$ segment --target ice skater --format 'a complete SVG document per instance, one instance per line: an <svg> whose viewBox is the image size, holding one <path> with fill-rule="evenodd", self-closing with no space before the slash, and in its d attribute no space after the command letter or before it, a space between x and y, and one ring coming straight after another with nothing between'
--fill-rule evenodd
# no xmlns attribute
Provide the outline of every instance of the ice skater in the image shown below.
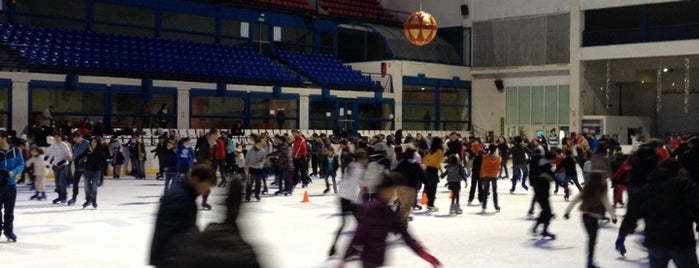
<svg viewBox="0 0 699 268"><path fill-rule="evenodd" d="M401 238L415 253L434 267L442 266L438 259L426 252L424 248L411 236L407 229L407 225L403 224L400 218L392 209L390 205L396 194L396 184L400 179L400 174L396 173L388 173L383 176L383 180L376 188L376 198L368 202L362 209L362 213L359 219L359 223L354 236L339 266L337 267L345 267L343 262L358 255L364 268L374 268L384 266L385 253L387 245L386 239L389 232L401 234Z"/></svg>
<svg viewBox="0 0 699 268"><path fill-rule="evenodd" d="M488 146L488 154L481 156L482 160L480 174L481 182L482 212L480 213L485 213L487 208L487 201L491 186L492 184L492 191L494 207L498 213L500 211L500 207L498 202L497 183L497 176L500 169L501 159L497 152L497 147L494 143Z"/></svg>
<svg viewBox="0 0 699 268"><path fill-rule="evenodd" d="M332 147L329 147L326 151L326 155L323 157L321 162L323 167L322 170L325 171L321 173L325 180L326 188L323 192L324 195L329 192L330 188L329 179L332 179L332 184L334 193L337 193L336 180L336 172L339 166L339 159Z"/></svg>
<svg viewBox="0 0 699 268"><path fill-rule="evenodd" d="M364 176L366 170L366 166L369 160L368 154L364 150L360 149L355 152L354 157L355 160L349 164L348 170L345 177L344 175L339 183L339 191L338 195L339 199L341 216L340 217L341 222L337 231L329 252L329 256L333 257L336 253L336 245L346 222L346 217L352 215L357 220L357 210L360 203L359 198L361 182Z"/></svg>
<svg viewBox="0 0 699 268"><path fill-rule="evenodd" d="M84 209L91 204L96 209L98 205L96 200L97 196L97 189L102 170L102 166L106 164L106 153L101 145L100 138L93 138L89 143L89 147L85 156L84 174L85 178L85 194L86 200L82 207Z"/></svg>
<svg viewBox="0 0 699 268"><path fill-rule="evenodd" d="M532 234L539 235L538 230L539 226L543 224L543 229L540 234L542 238L549 238L553 240L557 237L548 231L549 226L553 215L549 201L550 193L550 185L553 180L554 182L554 175L551 169L551 161L554 157L552 153L547 153L543 157L536 154L532 157L532 166L537 166L531 168L532 177L530 177L535 193L534 199L540 206L542 210L532 230Z"/></svg>
<svg viewBox="0 0 699 268"><path fill-rule="evenodd" d="M20 149L9 144L9 134L4 130L0 132L0 223L3 233L9 242L17 242L17 237L14 233L14 211L17 195L16 178L21 174L24 169L24 160Z"/></svg>
<svg viewBox="0 0 699 268"><path fill-rule="evenodd" d="M35 195L31 196L29 200L34 200L41 201L46 200L45 186L45 182L48 171L47 163L44 159L43 149L33 146L30 150L31 157L26 161L25 166L31 169L32 173L34 177Z"/></svg>
<svg viewBox="0 0 699 268"><path fill-rule="evenodd" d="M564 219L569 219L571 210L579 203L581 203L580 209L582 213L582 220L586 231L588 235L587 260L587 268L594 268L598 267L594 263L594 249L596 244L599 225L599 221L605 217L605 213L609 213L611 217L612 222L616 224L617 220L616 214L611 206L607 193L608 189L605 176L599 172L591 173L587 182L584 186L581 192L576 195L571 201L564 214Z"/></svg>
<svg viewBox="0 0 699 268"><path fill-rule="evenodd" d="M460 200L461 180L466 181L466 187L468 187L468 176L464 170L463 166L459 163L461 162L456 155L451 155L447 160L447 165L445 166L446 172L442 173L442 178L447 177L448 187L452 194L452 197L450 210L450 214L462 214L462 210L460 207Z"/></svg>

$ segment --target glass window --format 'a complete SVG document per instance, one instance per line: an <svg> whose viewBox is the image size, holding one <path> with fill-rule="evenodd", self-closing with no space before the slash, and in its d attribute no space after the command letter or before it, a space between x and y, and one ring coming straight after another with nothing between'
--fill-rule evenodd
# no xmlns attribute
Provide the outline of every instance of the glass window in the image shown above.
<svg viewBox="0 0 699 268"><path fill-rule="evenodd" d="M545 102L544 87L538 86L536 87L532 87L532 105L531 116L532 124L538 125L543 124L544 120L544 110Z"/></svg>
<svg viewBox="0 0 699 268"><path fill-rule="evenodd" d="M193 116L207 116L214 117L218 116L231 117L245 117L245 101L243 98L233 97L207 96L193 96L191 99L191 112Z"/></svg>
<svg viewBox="0 0 699 268"><path fill-rule="evenodd" d="M53 112L58 113L92 113L103 114L105 110L104 100L105 96L104 92L98 91L84 91L66 90L44 89L36 88L31 90L32 96L32 112L41 112L50 105L54 106Z"/></svg>
<svg viewBox="0 0 699 268"><path fill-rule="evenodd" d="M241 37L241 22L239 21L227 20L223 19L225 20L221 20L221 33L223 36L232 37Z"/></svg>
<svg viewBox="0 0 699 268"><path fill-rule="evenodd" d="M518 122L521 124L530 124L531 120L531 87L520 87L518 97L519 98L518 103L519 103L518 108L518 118L519 118Z"/></svg>
<svg viewBox="0 0 699 268"><path fill-rule="evenodd" d="M0 113L3 112L8 112L9 110L9 89L6 87L0 87Z"/></svg>
<svg viewBox="0 0 699 268"><path fill-rule="evenodd" d="M36 15L46 15L77 19L85 19L86 12L85 1L83 0L63 0L58 3L53 1L37 0L21 0L16 2L16 8L17 12L26 13L30 13ZM57 7L61 11L57 13Z"/></svg>
<svg viewBox="0 0 699 268"><path fill-rule="evenodd" d="M434 105L421 105L403 104L403 119L404 129L419 130L432 129L433 127L434 117L435 113L434 109Z"/></svg>
<svg viewBox="0 0 699 268"><path fill-rule="evenodd" d="M112 126L116 128L135 127L152 128L159 127L170 128L175 127L176 123L175 104L175 95L169 94L151 94L119 92L114 92L111 99L112 113ZM160 118L155 115L162 109L162 105L167 105L168 118ZM138 125L139 121L142 125Z"/></svg>
<svg viewBox="0 0 699 268"><path fill-rule="evenodd" d="M126 25L143 26L143 27L154 28L155 22L155 11L151 9L139 8L95 2L94 5L94 16L96 22L103 22Z"/></svg>
<svg viewBox="0 0 699 268"><path fill-rule="evenodd" d="M0 128L7 128L9 127L8 123L9 113L9 90L7 87L3 87L1 88L0 89Z"/></svg>
<svg viewBox="0 0 699 268"><path fill-rule="evenodd" d="M9 128L8 123L8 114L4 113L0 113L0 128L5 128L5 129Z"/></svg>
<svg viewBox="0 0 699 268"><path fill-rule="evenodd" d="M440 89L440 104L468 105L469 101L469 91L470 90L466 89L441 88Z"/></svg>
<svg viewBox="0 0 699 268"><path fill-rule="evenodd" d="M553 125L558 124L558 86L547 86L545 90L545 104L544 102L545 110L545 123L548 125Z"/></svg>
<svg viewBox="0 0 699 268"><path fill-rule="evenodd" d="M515 87L506 87L506 120L507 124L512 125L516 125L518 121L517 112L518 112L517 108L518 102L518 89Z"/></svg>
<svg viewBox="0 0 699 268"><path fill-rule="evenodd" d="M310 114L309 117L313 119L326 118L333 118L337 116L335 109L336 105L336 101L312 101L311 104ZM330 113L330 117L327 116L329 112Z"/></svg>
<svg viewBox="0 0 699 268"><path fill-rule="evenodd" d="M215 34L215 21L213 17L208 17L185 14L168 12L163 12L162 17L162 27L166 29L170 29L184 31L203 33L207 33L212 35Z"/></svg>
<svg viewBox="0 0 699 268"><path fill-rule="evenodd" d="M297 125L296 121L298 112L298 100L284 99L251 98L250 103L251 115L250 128L257 129L291 128L295 128Z"/></svg>
<svg viewBox="0 0 699 268"><path fill-rule="evenodd" d="M393 112L393 105L388 103L359 103L358 106L359 111L358 112L358 116L359 120L367 119L374 120L389 120L390 116Z"/></svg>
<svg viewBox="0 0 699 268"><path fill-rule="evenodd" d="M464 28L463 37L463 49L462 53L463 57L463 64L466 66L471 66L471 29L469 28Z"/></svg>
<svg viewBox="0 0 699 268"><path fill-rule="evenodd" d="M561 86L559 86L559 104L560 102L558 113L559 111L559 124L564 125L568 125L569 123L569 112L570 108L569 91L569 86L565 85Z"/></svg>
<svg viewBox="0 0 699 268"><path fill-rule="evenodd" d="M69 121L74 123L86 120L95 121L104 120L105 110L105 93L102 91L85 91L32 88L31 93L32 113L37 123L40 118L41 114L48 106L53 106L52 114L57 121L64 122Z"/></svg>
<svg viewBox="0 0 699 268"><path fill-rule="evenodd" d="M470 111L469 107L463 106L446 106L442 105L440 108L440 121L469 121L469 111Z"/></svg>
<svg viewBox="0 0 699 268"><path fill-rule="evenodd" d="M433 105L435 100L435 89L431 87L419 86L410 86L404 85L403 94L403 100L410 100L403 102L416 103L421 103Z"/></svg>

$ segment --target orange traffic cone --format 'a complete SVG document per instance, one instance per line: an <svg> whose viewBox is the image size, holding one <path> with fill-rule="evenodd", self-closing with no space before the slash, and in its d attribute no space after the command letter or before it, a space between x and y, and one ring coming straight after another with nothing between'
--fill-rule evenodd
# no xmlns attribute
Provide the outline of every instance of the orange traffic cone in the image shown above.
<svg viewBox="0 0 699 268"><path fill-rule="evenodd" d="M450 191L449 199L453 199L454 196L453 191Z"/></svg>
<svg viewBox="0 0 699 268"><path fill-rule="evenodd" d="M426 193L423 192L420 203L422 205L426 205L428 200L426 199L428 199Z"/></svg>
<svg viewBox="0 0 699 268"><path fill-rule="evenodd" d="M305 191L304 192L303 198L301 202L303 203L307 203L310 202L308 193L309 192Z"/></svg>

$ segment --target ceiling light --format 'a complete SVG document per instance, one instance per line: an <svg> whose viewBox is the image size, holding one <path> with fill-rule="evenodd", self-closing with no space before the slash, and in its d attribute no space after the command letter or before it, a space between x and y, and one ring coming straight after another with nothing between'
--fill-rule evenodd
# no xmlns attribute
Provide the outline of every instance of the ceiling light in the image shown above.
<svg viewBox="0 0 699 268"><path fill-rule="evenodd" d="M674 87L675 85L674 81L671 85Z"/></svg>
<svg viewBox="0 0 699 268"><path fill-rule="evenodd" d="M669 70L666 66L663 70L663 72L668 72Z"/></svg>
<svg viewBox="0 0 699 268"><path fill-rule="evenodd" d="M423 87L420 89L424 91L426 89Z"/></svg>
<svg viewBox="0 0 699 268"><path fill-rule="evenodd" d="M643 80L642 79L641 84L645 84L645 81Z"/></svg>

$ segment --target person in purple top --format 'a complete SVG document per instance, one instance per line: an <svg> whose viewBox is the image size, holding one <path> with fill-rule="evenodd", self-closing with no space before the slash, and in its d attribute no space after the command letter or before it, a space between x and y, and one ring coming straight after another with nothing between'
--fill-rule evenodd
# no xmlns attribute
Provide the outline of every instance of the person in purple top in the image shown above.
<svg viewBox="0 0 699 268"><path fill-rule="evenodd" d="M401 175L397 173L389 173L384 176L382 183L378 185L376 190L377 198L367 203L361 210L359 214L359 223L354 236L341 262L338 267L344 267L344 261L351 260L358 256L361 261L364 268L372 268L384 266L385 253L387 244L386 239L389 232L400 234L405 243L424 260L428 262L434 267L442 266L438 259L426 252L419 242L412 238L407 229L407 225L402 222L399 215L394 212L389 205L396 195L396 187Z"/></svg>

